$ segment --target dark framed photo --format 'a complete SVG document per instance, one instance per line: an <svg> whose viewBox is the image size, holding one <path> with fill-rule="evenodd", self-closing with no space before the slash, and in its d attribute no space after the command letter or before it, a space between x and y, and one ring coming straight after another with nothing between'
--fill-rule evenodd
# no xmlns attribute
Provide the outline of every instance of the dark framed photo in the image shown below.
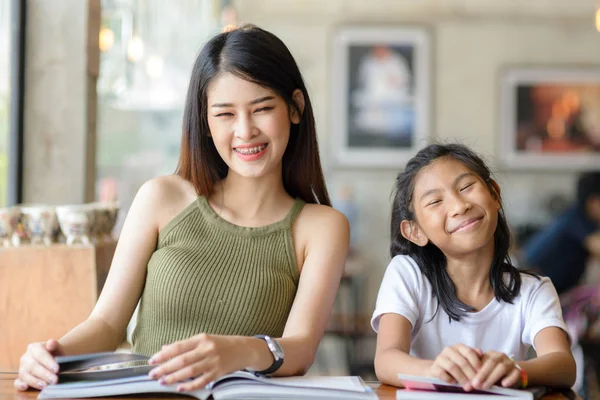
<svg viewBox="0 0 600 400"><path fill-rule="evenodd" d="M583 68L511 67L502 74L501 80L499 157L504 167L508 168L535 169L571 169L576 170L600 168L600 66L596 68Z"/></svg>
<svg viewBox="0 0 600 400"><path fill-rule="evenodd" d="M401 167L425 142L429 134L430 124L430 92L429 37L425 29L413 28L388 28L348 27L338 31L334 41L332 69L332 123L335 159L338 164L350 166Z"/></svg>

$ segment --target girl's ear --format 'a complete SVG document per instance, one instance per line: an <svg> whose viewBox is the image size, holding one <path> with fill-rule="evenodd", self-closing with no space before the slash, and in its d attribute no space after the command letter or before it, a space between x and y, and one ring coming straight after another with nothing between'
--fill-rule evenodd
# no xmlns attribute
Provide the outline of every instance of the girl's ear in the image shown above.
<svg viewBox="0 0 600 400"><path fill-rule="evenodd" d="M296 89L292 95L292 99L298 108L290 107L290 119L293 124L299 124L305 107L305 99L303 94L300 89Z"/></svg>
<svg viewBox="0 0 600 400"><path fill-rule="evenodd" d="M497 182L493 179L492 180L491 178L490 183L492 187L492 194L497 203L499 210L501 207L501 200L500 202L501 196L501 191L500 187Z"/></svg>
<svg viewBox="0 0 600 400"><path fill-rule="evenodd" d="M423 248L429 241L429 240L418 224L413 221L403 220L400 227L401 233L404 238L417 245Z"/></svg>

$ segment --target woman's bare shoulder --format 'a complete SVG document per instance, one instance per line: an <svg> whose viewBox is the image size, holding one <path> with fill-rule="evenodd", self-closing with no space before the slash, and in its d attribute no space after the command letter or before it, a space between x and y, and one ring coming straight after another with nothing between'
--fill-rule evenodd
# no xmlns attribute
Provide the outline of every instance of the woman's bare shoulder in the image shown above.
<svg viewBox="0 0 600 400"><path fill-rule="evenodd" d="M330 206L318 204L313 204L307 203L304 207L304 211L311 218L328 218L341 221L347 221L346 217L339 211Z"/></svg>
<svg viewBox="0 0 600 400"><path fill-rule="evenodd" d="M344 214L329 206L317 204L306 204L301 212L297 222L302 225L303 229L311 232L317 230L322 230L325 232L343 232L349 230L349 224L347 219Z"/></svg>
<svg viewBox="0 0 600 400"><path fill-rule="evenodd" d="M196 197L194 188L191 183L176 175L165 175L152 178L144 183L139 190L139 194L150 197L154 201L166 202L170 203L174 201L184 200Z"/></svg>
<svg viewBox="0 0 600 400"><path fill-rule="evenodd" d="M145 182L141 187L136 196L136 202L140 202L146 205L146 209L151 210L156 220L159 230L163 227L173 218L186 208L192 202L197 198L195 190L191 183L176 175L166 175L153 178Z"/></svg>

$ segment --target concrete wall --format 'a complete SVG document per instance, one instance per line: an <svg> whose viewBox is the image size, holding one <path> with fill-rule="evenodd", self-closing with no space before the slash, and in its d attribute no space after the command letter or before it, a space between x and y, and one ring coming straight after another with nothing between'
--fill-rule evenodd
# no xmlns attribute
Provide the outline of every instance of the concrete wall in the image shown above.
<svg viewBox="0 0 600 400"><path fill-rule="evenodd" d="M95 84L98 72L98 34L100 18L100 0L81 1L61 0L28 0L27 5L25 99L24 124L24 202L53 204L78 203L93 199L95 122Z"/></svg>
<svg viewBox="0 0 600 400"><path fill-rule="evenodd" d="M431 138L458 139L472 146L489 160L503 188L508 216L513 225L529 222L543 223L550 217L544 206L550 194L559 193L570 197L576 174L572 171L531 172L502 170L495 161L498 150L498 73L508 65L600 65L600 34L594 28L595 0L589 0L294 0L235 0L240 21L255 23L275 33L286 42L295 56L305 77L315 107L323 159L331 192L335 196L338 187L347 183L353 186L360 212L358 222L358 247L370 275L365 311L371 309L388 258L390 194L397 169L370 169L340 168L334 164L331 155L332 98L330 89L332 41L337 29L343 26L381 25L393 27L410 26L424 27L429 33L431 42ZM97 35L100 1L28 0L25 112L24 202L70 203L82 202L93 198L95 92L97 69Z"/></svg>
<svg viewBox="0 0 600 400"><path fill-rule="evenodd" d="M337 29L346 26L369 26L380 25L393 27L412 26L423 27L429 32L431 41L431 114L431 138L457 140L472 146L489 161L503 189L509 221L514 225L530 222L543 224L550 218L545 206L549 196L556 193L571 197L576 175L574 171L504 171L496 161L498 145L499 72L509 65L600 65L600 34L594 28L595 1L591 0L564 1L560 0L370 0L236 0L240 22L251 22L271 31L283 39L295 56L307 82L315 107L323 159L331 190L335 196L336 187L345 183L352 184L360 208L359 227L359 248L370 274L365 312L372 310L380 280L388 261L390 193L397 169L358 169L340 168L334 164L331 155L332 99L330 90L332 42Z"/></svg>

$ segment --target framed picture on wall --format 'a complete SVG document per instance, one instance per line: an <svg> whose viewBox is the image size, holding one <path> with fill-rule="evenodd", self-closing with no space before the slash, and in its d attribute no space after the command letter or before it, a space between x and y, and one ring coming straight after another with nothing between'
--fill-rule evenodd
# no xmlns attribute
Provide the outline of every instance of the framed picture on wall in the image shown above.
<svg viewBox="0 0 600 400"><path fill-rule="evenodd" d="M348 27L338 30L334 41L332 67L332 134L335 159L338 165L369 167L402 167L406 162L425 142L430 130L430 92L429 37L425 29L409 28Z"/></svg>
<svg viewBox="0 0 600 400"><path fill-rule="evenodd" d="M511 67L504 71L501 80L499 157L505 167L512 169L569 169L576 170L600 168L600 66L595 68L581 68Z"/></svg>

